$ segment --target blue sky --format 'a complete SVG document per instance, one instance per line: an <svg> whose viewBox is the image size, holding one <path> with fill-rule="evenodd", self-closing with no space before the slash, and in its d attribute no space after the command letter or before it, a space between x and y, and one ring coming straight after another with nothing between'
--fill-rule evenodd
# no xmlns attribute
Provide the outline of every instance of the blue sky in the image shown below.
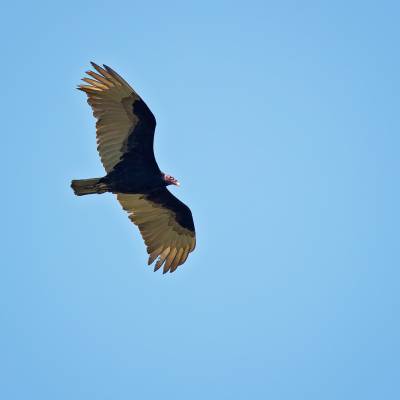
<svg viewBox="0 0 400 400"><path fill-rule="evenodd" d="M2 197L4 246L0 281L1 327L0 397L6 399L197 399L400 399L399 248L399 69L400 4L394 1L206 1L16 2L3 5L1 20L3 147ZM96 151L93 118L83 94L74 89L92 60L112 66L140 93L157 117L155 151L160 167L180 179L182 187L171 190L192 208L197 231L197 248L183 268L165 276L146 267L146 251L137 231L111 194L75 198L69 186L71 179L100 176L104 173Z"/></svg>

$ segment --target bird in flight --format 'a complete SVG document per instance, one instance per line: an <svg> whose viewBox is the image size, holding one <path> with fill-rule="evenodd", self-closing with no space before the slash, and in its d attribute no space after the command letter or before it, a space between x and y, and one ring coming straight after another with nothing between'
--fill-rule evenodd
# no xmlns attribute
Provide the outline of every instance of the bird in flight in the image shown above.
<svg viewBox="0 0 400 400"><path fill-rule="evenodd" d="M95 71L87 71L88 77L82 79L86 84L79 85L78 89L86 93L95 118L97 119L96 126L97 148L107 175L101 178L72 180L71 186L77 196L110 192L115 194L122 207L128 214L131 221L138 226L149 253L148 265L156 261L154 272L163 266L163 273L172 272L185 262L190 252L194 251L196 240L195 229L190 209L167 189L168 185L180 185L177 179L161 171L156 162L153 149L153 143L156 124L155 117L143 100L121 76L108 66L101 67L91 62Z"/></svg>

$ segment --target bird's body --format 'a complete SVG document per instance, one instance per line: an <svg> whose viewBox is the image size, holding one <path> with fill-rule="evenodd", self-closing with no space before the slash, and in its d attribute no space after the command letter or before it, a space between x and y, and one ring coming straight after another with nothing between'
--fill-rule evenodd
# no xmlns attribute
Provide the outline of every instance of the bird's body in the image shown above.
<svg viewBox="0 0 400 400"><path fill-rule="evenodd" d="M101 178L73 180L71 185L76 195L110 192L115 193L122 206L129 214L130 219L138 226L147 246L150 264L158 258L155 270L164 265L163 272L172 271L185 262L189 253L195 249L195 230L190 209L167 190L168 185L179 185L178 181L171 176L163 173L158 166L153 151L154 133L156 125L155 117L145 103L121 76L107 66L101 67L92 63L97 73L90 71L86 72L94 79L83 78L90 85L81 85L77 88L87 93L89 103L97 120L96 126L98 149L107 174Z"/></svg>

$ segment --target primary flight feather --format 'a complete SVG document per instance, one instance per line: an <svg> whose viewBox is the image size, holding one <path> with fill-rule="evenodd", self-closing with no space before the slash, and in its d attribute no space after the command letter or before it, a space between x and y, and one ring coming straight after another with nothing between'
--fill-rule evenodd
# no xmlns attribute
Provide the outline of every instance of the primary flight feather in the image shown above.
<svg viewBox="0 0 400 400"><path fill-rule="evenodd" d="M87 70L88 77L81 79L87 84L79 85L78 89L86 93L94 115L97 120L96 125L97 148L107 174L101 178L73 180L71 185L76 195L99 194L106 192L114 193L131 220L139 229L146 245L149 256L149 265L156 261L155 271L163 266L163 272L172 272L185 262L190 252L194 250L196 241L195 230L191 212L189 208L172 194L166 187L170 185L179 185L178 181L170 175L163 173L158 166L154 156L153 145L156 119L146 104L127 82L111 68L105 65L101 66L91 63L96 72Z"/></svg>

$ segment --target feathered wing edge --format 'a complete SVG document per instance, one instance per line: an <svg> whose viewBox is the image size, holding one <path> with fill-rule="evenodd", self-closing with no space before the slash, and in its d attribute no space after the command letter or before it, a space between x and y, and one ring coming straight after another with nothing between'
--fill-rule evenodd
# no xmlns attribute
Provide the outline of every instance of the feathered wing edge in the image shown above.
<svg viewBox="0 0 400 400"><path fill-rule="evenodd" d="M139 97L132 87L115 71L103 63L103 67L101 67L95 63L91 62L92 67L99 73L90 70L85 72L94 79L86 78L86 77L81 79L90 85L78 85L78 89L85 92L90 91L96 91L109 88L122 86L128 89L128 94L133 93Z"/></svg>
<svg viewBox="0 0 400 400"><path fill-rule="evenodd" d="M92 62L92 65L96 72L92 71L86 71L89 77L81 78L85 83L76 87L87 94L88 98L88 102L92 109L94 117L97 119L96 126L97 148L102 162L107 172L110 172L116 164L120 162L125 151L124 146L128 137L138 122L138 118L133 112L133 103L140 98L130 85L116 72L112 69L105 65L101 67Z"/></svg>
<svg viewBox="0 0 400 400"><path fill-rule="evenodd" d="M169 272L173 272L186 261L188 256L195 248L196 241L195 232L181 226L177 221L175 213L171 210L146 199L146 195L134 194L117 194L117 198L125 211L127 211L132 222L137 225L145 242L149 256L148 264L150 265L156 260L154 271L156 271L163 266L163 273Z"/></svg>

